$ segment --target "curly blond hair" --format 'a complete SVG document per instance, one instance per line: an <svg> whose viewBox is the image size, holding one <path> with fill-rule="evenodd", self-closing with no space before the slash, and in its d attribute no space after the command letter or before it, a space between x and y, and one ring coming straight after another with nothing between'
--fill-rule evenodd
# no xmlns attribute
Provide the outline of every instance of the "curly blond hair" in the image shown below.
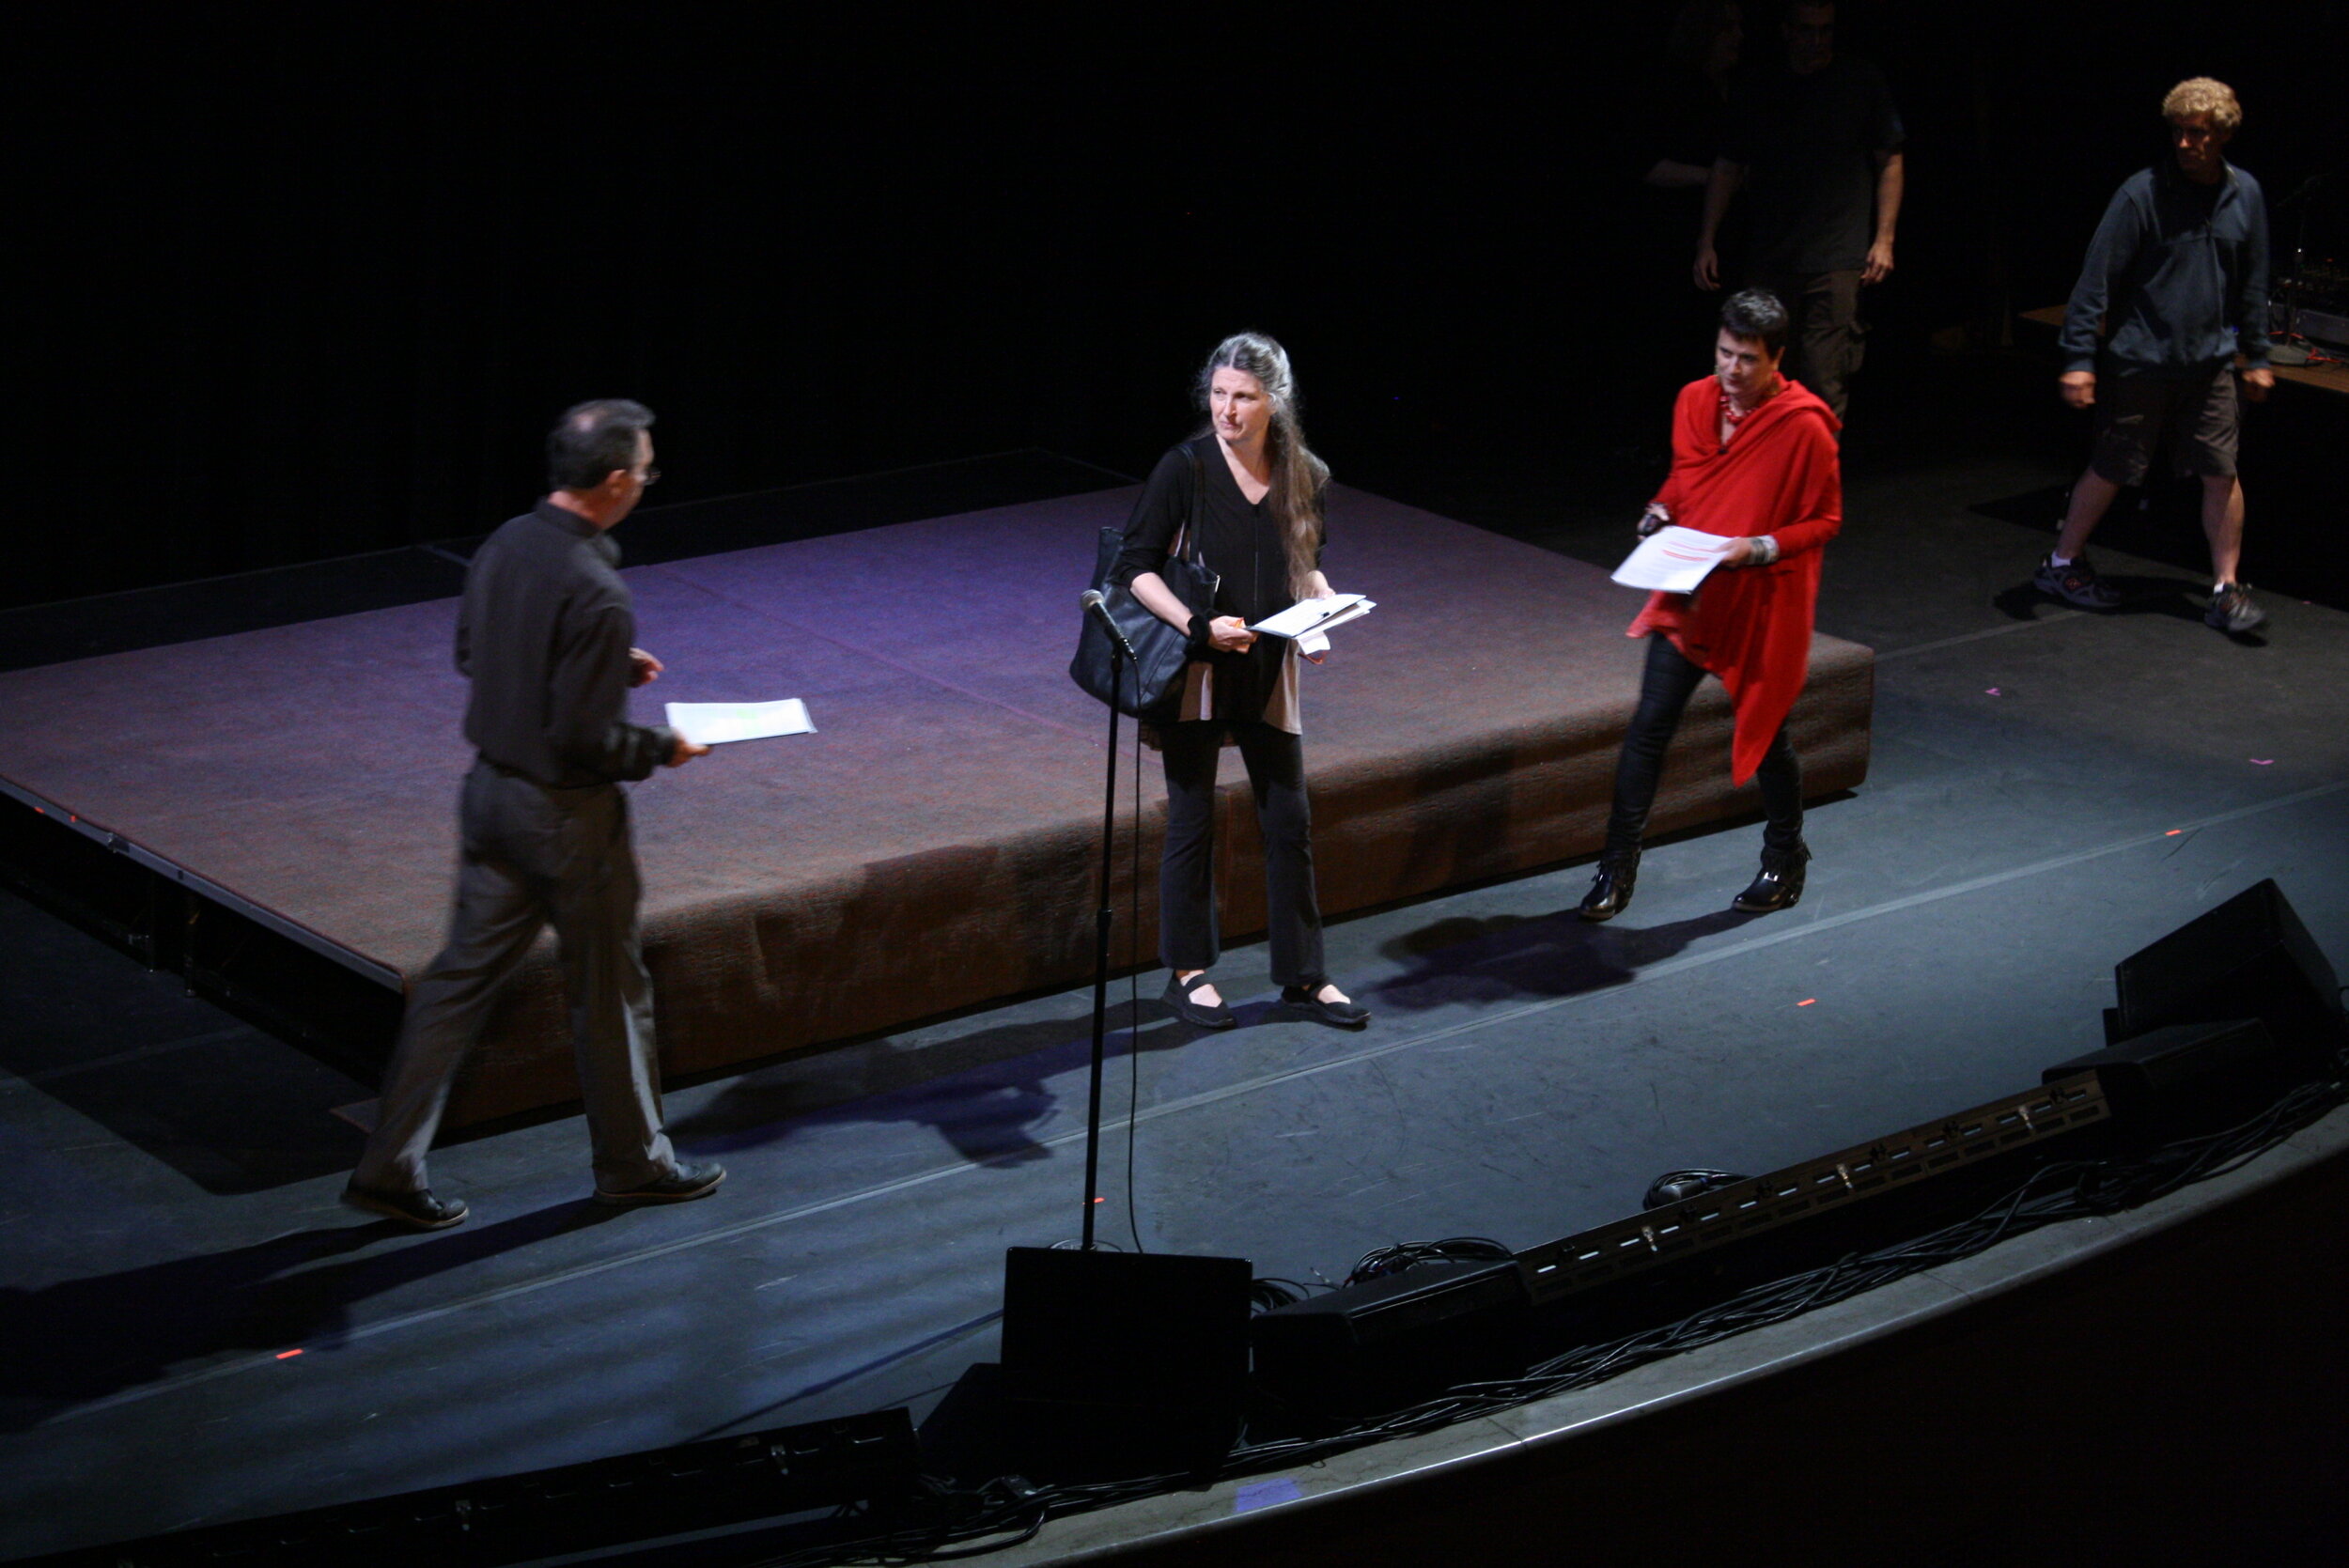
<svg viewBox="0 0 2349 1568"><path fill-rule="evenodd" d="M2233 91L2226 84L2204 76L2183 81L2170 89L2160 109L2165 119L2174 122L2195 116L2207 116L2214 130L2229 135L2237 131L2242 121L2242 111Z"/></svg>

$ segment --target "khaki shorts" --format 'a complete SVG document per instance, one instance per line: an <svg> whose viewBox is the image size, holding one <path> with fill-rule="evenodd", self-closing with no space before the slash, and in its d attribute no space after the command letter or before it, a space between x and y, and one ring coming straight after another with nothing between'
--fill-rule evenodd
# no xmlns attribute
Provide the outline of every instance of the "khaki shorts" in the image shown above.
<svg viewBox="0 0 2349 1568"><path fill-rule="evenodd" d="M2099 373L2095 388L2095 430L2091 465L2101 477L2117 485L2139 485L2150 471L2156 445L2167 442L2177 474L2215 477L2233 476L2236 471L2240 421L2235 378L2230 365L2180 377Z"/></svg>

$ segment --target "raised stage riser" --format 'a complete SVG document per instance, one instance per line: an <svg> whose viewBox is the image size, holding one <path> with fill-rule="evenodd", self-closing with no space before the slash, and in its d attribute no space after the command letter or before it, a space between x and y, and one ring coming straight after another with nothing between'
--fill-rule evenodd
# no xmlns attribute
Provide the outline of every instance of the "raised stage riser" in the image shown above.
<svg viewBox="0 0 2349 1568"><path fill-rule="evenodd" d="M664 1067L674 1075L693 1074L877 1032L1019 993L1079 984L1092 975L1098 817L1074 820L994 846L948 846L874 864L776 901L747 899L719 917L647 923L647 960L655 978ZM1308 746L1318 890L1328 917L1594 854L1601 847L1624 712L1602 723L1587 715L1495 732L1470 744L1379 762L1350 758L1320 766ZM502 1008L450 1104L451 1125L484 1121L577 1097L552 944L544 942ZM1815 651L1812 682L1791 718L1811 800L1857 787L1867 773L1874 663L1864 648L1826 643ZM1729 706L1719 686L1708 683L1692 701L1668 761L1650 830L1653 837L1758 811L1753 784L1732 790L1728 778ZM1261 862L1252 800L1237 754L1226 752L1220 802L1218 880L1226 941L1250 941L1266 924ZM1113 954L1156 961L1158 862L1164 810L1154 777L1146 787L1138 900L1121 839Z"/></svg>

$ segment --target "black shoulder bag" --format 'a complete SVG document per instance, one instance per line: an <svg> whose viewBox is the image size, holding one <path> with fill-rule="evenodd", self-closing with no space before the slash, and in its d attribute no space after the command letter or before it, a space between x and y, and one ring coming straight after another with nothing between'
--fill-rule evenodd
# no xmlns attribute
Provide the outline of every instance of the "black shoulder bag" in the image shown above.
<svg viewBox="0 0 2349 1568"><path fill-rule="evenodd" d="M1164 725L1177 721L1190 653L1188 633L1168 624L1138 600L1128 586L1112 586L1109 580L1126 543L1121 529L1102 529L1091 584L1103 595L1107 610L1135 652L1133 662L1114 675L1111 639L1089 614L1084 617L1078 648L1070 665L1071 679L1089 694L1145 722ZM1191 465L1193 487L1189 519L1157 574L1183 603L1199 615L1210 614L1221 579L1203 563L1199 534L1206 482L1204 469L1196 449L1187 442L1183 448Z"/></svg>

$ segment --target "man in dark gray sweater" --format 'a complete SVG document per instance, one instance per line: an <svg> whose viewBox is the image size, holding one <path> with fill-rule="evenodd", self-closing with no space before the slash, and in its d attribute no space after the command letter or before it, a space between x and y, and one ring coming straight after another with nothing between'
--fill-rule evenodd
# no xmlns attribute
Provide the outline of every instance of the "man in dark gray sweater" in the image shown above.
<svg viewBox="0 0 2349 1568"><path fill-rule="evenodd" d="M2092 462L2076 485L2056 550L2038 566L2033 582L2041 591L2081 608L2110 610L2119 593L2099 579L2084 554L2086 542L2121 487L2143 481L2157 443L2166 441L2180 470L2200 476L2214 582L2207 624L2231 633L2248 632L2266 618L2236 579L2245 506L2236 467L2240 422L2234 359L2242 355L2241 396L2259 401L2273 385L2267 333L2268 237L2263 197L2256 179L2228 163L2223 151L2242 121L2232 90L2210 78L2180 83L2163 101L2174 156L2125 180L2108 206L2067 308L2061 342L2066 363L2060 383L2066 402L2096 411Z"/></svg>
<svg viewBox="0 0 2349 1568"><path fill-rule="evenodd" d="M594 1160L597 1201L610 1204L671 1203L707 1196L724 1176L720 1166L680 1164L662 1129L649 981L642 960L637 924L639 881L620 784L708 752L667 727L630 723L625 692L658 676L661 661L635 645L631 598L616 573L617 549L606 536L656 479L648 409L628 400L601 400L569 409L548 439L551 494L500 528L477 551L468 570L456 640L457 663L473 684L463 729L479 754L462 784L458 894L448 944L414 985L381 1097L379 1123L343 1196L347 1203L420 1229L440 1230L465 1219L466 1204L430 1192L424 1164L457 1070L477 1036L496 991L548 924L556 931Z"/></svg>

